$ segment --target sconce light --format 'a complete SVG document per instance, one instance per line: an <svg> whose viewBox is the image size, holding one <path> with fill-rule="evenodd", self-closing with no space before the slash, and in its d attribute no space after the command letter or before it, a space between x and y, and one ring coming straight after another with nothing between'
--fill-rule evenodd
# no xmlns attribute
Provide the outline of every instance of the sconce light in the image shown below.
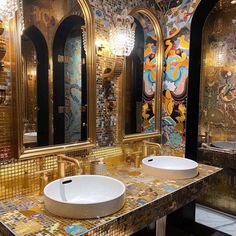
<svg viewBox="0 0 236 236"><path fill-rule="evenodd" d="M113 18L113 23L110 30L110 44L112 53L117 56L129 56L134 47L135 41L135 26L134 19L133 17L128 15L127 10L128 9L124 9L121 14Z"/></svg>
<svg viewBox="0 0 236 236"><path fill-rule="evenodd" d="M8 21L9 20L14 17L14 15L18 8L18 5L17 0L0 0L0 16L4 19Z"/></svg>

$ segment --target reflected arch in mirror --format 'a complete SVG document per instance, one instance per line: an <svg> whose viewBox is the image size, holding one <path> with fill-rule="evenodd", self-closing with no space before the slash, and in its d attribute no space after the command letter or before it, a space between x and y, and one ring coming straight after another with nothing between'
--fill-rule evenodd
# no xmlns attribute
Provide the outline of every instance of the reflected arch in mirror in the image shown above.
<svg viewBox="0 0 236 236"><path fill-rule="evenodd" d="M48 47L48 61L48 66L47 70L48 76L49 96L48 101L44 103L44 107L49 105L49 116L47 126L49 126L49 144L45 146L34 146L30 148L25 148L23 141L23 116L25 105L22 97L23 85L22 87L23 75L21 48L21 36L20 27L16 28L16 33L14 39L16 46L17 74L17 91L16 95L17 105L17 130L18 128L17 142L18 156L21 158L30 158L38 156L60 153L82 150L89 148L93 148L95 146L96 126L96 81L95 70L96 66L95 55L95 44L94 40L95 36L94 27L94 16L88 0L84 0L66 1L62 0L57 3L52 0L42 0L38 1L24 1L24 3L31 5L27 8L24 8L24 19L27 24L37 25L45 37ZM84 109L88 109L85 117L86 123L84 121L84 129L86 129L85 136L80 138L80 141L75 136L67 142L65 140L64 144L60 139L54 146L53 134L54 130L52 122L53 122L53 47L53 39L59 24L65 19L70 16L75 16L73 15L81 16L82 14L84 20L86 32L86 42L88 46L86 53L86 64L84 64L84 68L87 78L85 86L89 88L86 92L88 99L85 104L87 104ZM37 14L41 15L41 10L39 6L40 3L46 3L41 5L42 8L48 9L47 6L52 6L58 4L57 6L60 11L54 13L58 16L54 17L53 26L45 29L43 22L34 22L35 18L33 16L36 14L30 10L36 6ZM78 85L69 90L71 93L75 93L74 100L77 100ZM65 8L60 8L60 2ZM70 33L70 35L74 33L73 29ZM66 140L64 133L62 136Z"/></svg>
<svg viewBox="0 0 236 236"><path fill-rule="evenodd" d="M131 53L126 59L126 87L125 91L126 95L125 118L125 133L126 135L137 133L141 133L142 127L142 115L138 116L136 115L142 113L142 106L143 84L143 74L144 52L144 31L142 26L136 18L135 21L136 26L135 33L135 44L134 48ZM137 118L133 120L132 118L135 113Z"/></svg>
<svg viewBox="0 0 236 236"><path fill-rule="evenodd" d="M80 141L85 141L87 138L87 83L86 60L85 51L83 45L82 28L85 23L83 17L76 15L72 15L64 19L59 26L56 32L53 44L53 85L54 91L53 96L54 106L53 104L54 122L54 144L74 143Z"/></svg>
<svg viewBox="0 0 236 236"><path fill-rule="evenodd" d="M161 137L161 106L162 84L163 73L164 51L164 46L162 32L160 24L156 16L150 9L143 7L136 7L129 13L134 17L136 25L135 46L130 56L126 58L126 60L123 83L122 122L122 135L121 135L123 142L128 141L142 140L147 138Z"/></svg>
<svg viewBox="0 0 236 236"><path fill-rule="evenodd" d="M49 96L48 87L48 49L46 41L43 35L37 27L32 26L23 31L21 38L22 51L23 69L23 76L24 92L23 94L25 102L24 117L23 116L24 124L23 143L25 147L43 146L47 146L49 143L49 104L48 100Z"/></svg>

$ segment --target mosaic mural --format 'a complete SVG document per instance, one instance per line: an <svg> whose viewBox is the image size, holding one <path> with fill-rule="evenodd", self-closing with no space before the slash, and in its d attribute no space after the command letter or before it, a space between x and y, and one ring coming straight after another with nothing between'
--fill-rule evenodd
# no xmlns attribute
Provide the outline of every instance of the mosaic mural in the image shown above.
<svg viewBox="0 0 236 236"><path fill-rule="evenodd" d="M165 18L166 28L165 37L166 35L165 44L165 59L166 69L163 84L163 115L162 119L163 139L163 143L170 146L172 148L185 147L185 130L187 94L189 55L189 48L190 34L191 20L199 1L191 1L189 0L177 1L167 12Z"/></svg>
<svg viewBox="0 0 236 236"><path fill-rule="evenodd" d="M81 67L82 63L81 52L81 35L70 35L67 40L65 46L64 55L67 60L65 64L65 109L65 142L68 143L75 142L81 139L81 106L82 100L81 102L82 94L82 76Z"/></svg>

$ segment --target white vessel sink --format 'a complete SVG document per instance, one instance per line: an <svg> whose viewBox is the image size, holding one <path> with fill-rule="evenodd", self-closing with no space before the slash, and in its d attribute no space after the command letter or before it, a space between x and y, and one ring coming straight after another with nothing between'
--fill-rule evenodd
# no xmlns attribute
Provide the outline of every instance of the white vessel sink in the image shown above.
<svg viewBox="0 0 236 236"><path fill-rule="evenodd" d="M212 142L212 145L215 147L227 150L236 150L236 142L232 141L216 141Z"/></svg>
<svg viewBox="0 0 236 236"><path fill-rule="evenodd" d="M149 156L151 157L147 157L142 160L142 169L144 174L146 175L153 176L157 177L161 179L185 179L192 178L198 175L198 163L189 159L171 156Z"/></svg>
<svg viewBox="0 0 236 236"><path fill-rule="evenodd" d="M109 215L114 213L118 211L123 207L125 200L125 185L121 182L113 178L105 176L95 175L82 175L78 176L66 177L52 182L47 185L44 189L44 198L45 208L50 212L58 216L70 218L83 219L100 217Z"/></svg>
<svg viewBox="0 0 236 236"><path fill-rule="evenodd" d="M23 138L24 144L30 143L34 143L37 142L37 132L27 132L29 133L24 133L24 137Z"/></svg>

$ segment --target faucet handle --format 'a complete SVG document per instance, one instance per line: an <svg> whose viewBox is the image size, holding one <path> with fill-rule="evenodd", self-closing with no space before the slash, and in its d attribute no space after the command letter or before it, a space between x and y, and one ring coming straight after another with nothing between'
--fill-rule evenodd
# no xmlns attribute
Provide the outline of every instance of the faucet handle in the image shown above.
<svg viewBox="0 0 236 236"><path fill-rule="evenodd" d="M48 182L49 177L48 179L48 175L51 171L53 174L54 169L49 169L45 170L41 170L36 172L35 174L39 174L40 176L40 192L42 195L44 187L48 184L49 180Z"/></svg>

